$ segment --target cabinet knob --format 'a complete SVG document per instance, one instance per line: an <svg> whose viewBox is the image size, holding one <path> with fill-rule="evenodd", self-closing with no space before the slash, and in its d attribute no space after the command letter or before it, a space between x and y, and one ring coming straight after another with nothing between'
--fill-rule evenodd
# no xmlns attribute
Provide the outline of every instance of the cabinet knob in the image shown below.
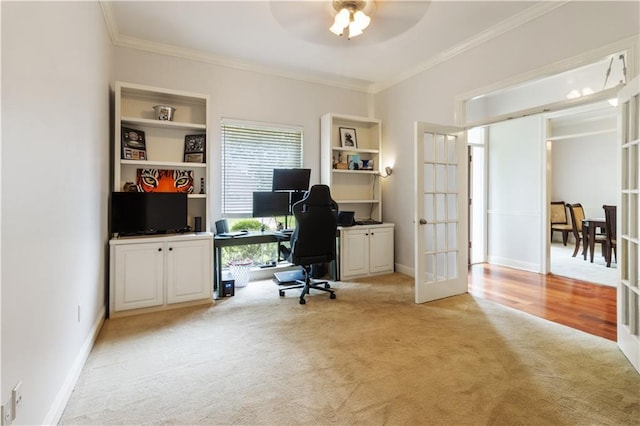
<svg viewBox="0 0 640 426"><path fill-rule="evenodd" d="M169 251L172 251L174 249L171 247L170 246Z"/></svg>
<svg viewBox="0 0 640 426"><path fill-rule="evenodd" d="M427 224L427 221L425 219L421 218L419 221L420 226L421 225L423 225Z"/></svg>
<svg viewBox="0 0 640 426"><path fill-rule="evenodd" d="M161 252L162 250L162 248L158 248L158 251Z"/></svg>

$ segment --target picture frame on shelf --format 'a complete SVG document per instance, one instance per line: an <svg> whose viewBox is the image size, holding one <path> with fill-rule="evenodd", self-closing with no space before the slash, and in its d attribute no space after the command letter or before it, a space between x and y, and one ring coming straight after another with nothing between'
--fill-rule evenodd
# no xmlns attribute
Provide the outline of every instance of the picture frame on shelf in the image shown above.
<svg viewBox="0 0 640 426"><path fill-rule="evenodd" d="M121 144L122 142L121 158L129 160L147 160L146 151L145 132L143 131L126 127L121 127Z"/></svg>
<svg viewBox="0 0 640 426"><path fill-rule="evenodd" d="M339 127L340 140L342 148L357 148L357 144L356 131L354 128Z"/></svg>
<svg viewBox="0 0 640 426"><path fill-rule="evenodd" d="M351 170L359 170L360 168L360 157L357 153L352 155L348 155L347 157L348 169Z"/></svg>
<svg viewBox="0 0 640 426"><path fill-rule="evenodd" d="M198 134L194 135L186 135L184 145L184 162L195 163L205 163L206 141L206 134Z"/></svg>

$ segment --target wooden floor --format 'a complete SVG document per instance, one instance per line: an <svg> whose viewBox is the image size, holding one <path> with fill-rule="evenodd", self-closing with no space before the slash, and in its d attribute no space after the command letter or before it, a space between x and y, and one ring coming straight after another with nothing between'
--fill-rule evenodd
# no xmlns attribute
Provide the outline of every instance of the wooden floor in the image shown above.
<svg viewBox="0 0 640 426"><path fill-rule="evenodd" d="M616 341L616 288L553 275L545 275L486 264L477 264L469 267L469 294L496 302L542 318L611 340Z"/></svg>

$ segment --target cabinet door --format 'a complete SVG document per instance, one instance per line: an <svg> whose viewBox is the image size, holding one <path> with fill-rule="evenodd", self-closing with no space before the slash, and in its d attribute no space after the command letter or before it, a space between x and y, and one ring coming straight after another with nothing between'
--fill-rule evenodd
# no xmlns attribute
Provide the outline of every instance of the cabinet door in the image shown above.
<svg viewBox="0 0 640 426"><path fill-rule="evenodd" d="M369 250L370 256L369 273L374 274L389 272L393 272L394 267L393 236L393 228L389 227L390 228L371 228L369 234Z"/></svg>
<svg viewBox="0 0 640 426"><path fill-rule="evenodd" d="M166 243L167 275L167 303L176 303L212 297L213 288L212 273L213 262L212 257L212 242L208 240L193 240L195 241L172 242Z"/></svg>
<svg viewBox="0 0 640 426"><path fill-rule="evenodd" d="M349 230L342 230L341 253L340 251L341 263L341 279L368 274L369 264L369 229L351 229Z"/></svg>
<svg viewBox="0 0 640 426"><path fill-rule="evenodd" d="M147 244L130 244L115 247L114 283L115 287L114 300L114 310L118 311L163 305L163 283L164 247L162 243L149 243Z"/></svg>

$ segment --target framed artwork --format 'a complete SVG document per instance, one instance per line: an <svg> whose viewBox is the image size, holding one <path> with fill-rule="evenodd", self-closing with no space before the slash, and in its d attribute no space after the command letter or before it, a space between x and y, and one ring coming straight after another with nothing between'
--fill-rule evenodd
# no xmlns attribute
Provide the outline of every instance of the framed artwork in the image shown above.
<svg viewBox="0 0 640 426"><path fill-rule="evenodd" d="M194 178L192 170L150 169L137 169L137 179L136 184L138 192L168 192L193 193Z"/></svg>
<svg viewBox="0 0 640 426"><path fill-rule="evenodd" d="M136 160L146 160L146 148L145 135L144 131L125 127L121 127L121 140L122 144L121 155L121 159Z"/></svg>
<svg viewBox="0 0 640 426"><path fill-rule="evenodd" d="M199 163L205 163L206 141L206 134L199 134L195 135L185 135L184 152L184 162Z"/></svg>
<svg viewBox="0 0 640 426"><path fill-rule="evenodd" d="M356 131L354 128L348 128L340 127L339 129L341 145L343 147L353 148L357 148Z"/></svg>
<svg viewBox="0 0 640 426"><path fill-rule="evenodd" d="M347 157L348 169L351 170L359 170L360 168L360 157L357 153L353 155L348 155Z"/></svg>

